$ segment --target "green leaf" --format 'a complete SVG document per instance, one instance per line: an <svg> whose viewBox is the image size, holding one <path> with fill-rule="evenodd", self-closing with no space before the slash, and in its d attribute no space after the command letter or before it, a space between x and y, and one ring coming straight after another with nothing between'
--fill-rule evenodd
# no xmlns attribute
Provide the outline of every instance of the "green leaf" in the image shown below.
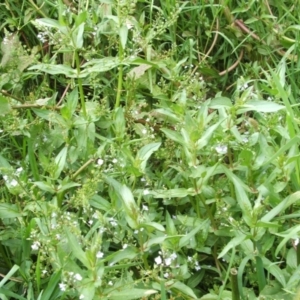
<svg viewBox="0 0 300 300"><path fill-rule="evenodd" d="M166 212L166 231L168 235L177 235L178 233L176 229L176 227L173 220L167 210Z"/></svg>
<svg viewBox="0 0 300 300"><path fill-rule="evenodd" d="M47 27L54 28L61 30L66 28L66 26L62 26L57 20L49 18L39 18L41 19L36 19L32 22L35 24L39 24L38 25L43 27L43 26Z"/></svg>
<svg viewBox="0 0 300 300"><path fill-rule="evenodd" d="M266 281L264 269L263 264L262 258L260 256L256 256L256 269L257 279L260 293L263 290L266 285Z"/></svg>
<svg viewBox="0 0 300 300"><path fill-rule="evenodd" d="M207 225L211 222L208 219L203 221L197 226L197 227L193 229L188 233L180 239L179 243L179 247L181 248L189 244L190 243L190 239L196 235L200 230L207 229Z"/></svg>
<svg viewBox="0 0 300 300"><path fill-rule="evenodd" d="M229 98L225 97L217 97L213 99L212 99L209 104L209 107L213 109L218 109L224 107L228 107L228 108L232 107L232 102Z"/></svg>
<svg viewBox="0 0 300 300"><path fill-rule="evenodd" d="M149 222L145 223L141 223L140 226L141 227L151 227L159 231L165 232L165 228L160 224L155 222Z"/></svg>
<svg viewBox="0 0 300 300"><path fill-rule="evenodd" d="M65 77L75 78L80 77L78 78L85 77L82 75L78 75L77 70L70 67L66 65L58 64L54 65L50 64L37 64L39 65L34 65L28 68L28 70L38 70L44 72L48 74L54 75L61 74L67 76Z"/></svg>
<svg viewBox="0 0 300 300"><path fill-rule="evenodd" d="M184 145L184 141L181 135L177 132L176 131L165 128L161 128L160 130L170 139L174 141L183 145Z"/></svg>
<svg viewBox="0 0 300 300"><path fill-rule="evenodd" d="M285 231L280 233L276 233L276 235L284 237L284 238L277 247L275 252L275 256L277 257L279 252L286 243L292 239L294 239L298 237L298 233L300 230L300 225L297 225Z"/></svg>
<svg viewBox="0 0 300 300"><path fill-rule="evenodd" d="M119 193L122 199L126 214L126 219L130 227L133 227L131 228L135 229L138 227L138 223L139 209L137 205L134 200L134 198L130 189L124 185L123 185L120 190Z"/></svg>
<svg viewBox="0 0 300 300"><path fill-rule="evenodd" d="M276 158L282 154L283 154L287 151L291 149L294 145L299 145L300 143L300 138L299 136L295 136L287 142L273 155L261 166L264 166L276 161Z"/></svg>
<svg viewBox="0 0 300 300"><path fill-rule="evenodd" d="M19 210L17 205L16 204L4 203L0 203L0 218L4 219L7 218L12 218L21 217L22 215L22 214Z"/></svg>
<svg viewBox="0 0 300 300"><path fill-rule="evenodd" d="M161 190L149 191L149 193L153 195L154 198L163 198L161 199L168 198L180 198L185 197L193 192L195 190L189 190L182 188L176 188L178 189Z"/></svg>
<svg viewBox="0 0 300 300"><path fill-rule="evenodd" d="M0 288L2 288L5 283L9 280L16 271L18 271L19 267L20 266L14 265L10 270L3 278L0 283Z"/></svg>
<svg viewBox="0 0 300 300"><path fill-rule="evenodd" d="M211 294L207 294L200 298L199 300L217 300L219 299L219 295L213 294L209 293ZM223 291L222 296L222 300L232 300L232 293L229 291ZM250 299L253 300L254 300L254 299ZM256 300L256 297L255 299Z"/></svg>
<svg viewBox="0 0 300 300"><path fill-rule="evenodd" d="M241 234L231 239L231 240L224 248L218 256L218 259L222 258L228 251L237 246L241 244L241 242L245 240L248 237L245 235Z"/></svg>
<svg viewBox="0 0 300 300"><path fill-rule="evenodd" d="M185 295L186 295L192 298L193 299L198 299L198 298L195 294L192 289L183 283L178 281L176 282L175 283L171 285L171 289L174 289L179 291Z"/></svg>
<svg viewBox="0 0 300 300"><path fill-rule="evenodd" d="M76 110L78 103L78 89L76 88L66 97L67 101L67 105L70 114L69 118L70 120L72 116Z"/></svg>
<svg viewBox="0 0 300 300"><path fill-rule="evenodd" d="M1 95L0 96L0 115L4 115L10 112L11 110L11 106L10 108L9 102L7 98Z"/></svg>
<svg viewBox="0 0 300 300"><path fill-rule="evenodd" d="M4 288L0 288L0 294L3 294L9 297L13 297L9 299L27 300L28 299L21 296L20 295L13 292Z"/></svg>
<svg viewBox="0 0 300 300"><path fill-rule="evenodd" d="M107 261L109 266L111 266L123 260L132 260L137 256L139 255L137 248L130 246L127 247L127 248L117 251L110 255L106 257L104 257L103 261Z"/></svg>
<svg viewBox="0 0 300 300"><path fill-rule="evenodd" d="M67 230L65 230L68 240L68 245L73 255L85 265L88 269L91 268L90 262L89 261L85 253L81 248L77 239L72 233Z"/></svg>
<svg viewBox="0 0 300 300"><path fill-rule="evenodd" d="M94 72L100 73L101 72L105 72L115 68L121 64L121 59L120 61L119 57L106 57L102 59L93 59L86 63L82 65L83 71L81 72L81 76L84 77L88 76L89 75Z"/></svg>
<svg viewBox="0 0 300 300"><path fill-rule="evenodd" d="M241 209L243 214L243 218L247 225L250 226L252 225L252 207L247 195L245 191L245 184L235 175L228 169L224 166L223 167L224 172L227 176L232 182L235 188L235 190L237 201Z"/></svg>
<svg viewBox="0 0 300 300"><path fill-rule="evenodd" d="M198 150L199 150L206 146L208 143L213 134L220 125L224 120L221 120L207 129L206 128L205 132L201 138L196 142L196 146Z"/></svg>
<svg viewBox="0 0 300 300"><path fill-rule="evenodd" d="M64 168L66 161L67 154L68 148L66 145L59 153L56 157L55 159L56 169L54 174L54 178L52 179L58 179L61 173Z"/></svg>
<svg viewBox="0 0 300 300"><path fill-rule="evenodd" d="M275 207L272 209L260 219L264 222L268 222L270 221L276 216L282 212L284 212L286 208L287 208L292 205L300 199L300 191L299 191L287 197L282 201Z"/></svg>
<svg viewBox="0 0 300 300"><path fill-rule="evenodd" d="M102 210L106 212L111 210L111 203L102 197L98 195L94 195L89 201L90 205L98 209Z"/></svg>
<svg viewBox="0 0 300 300"><path fill-rule="evenodd" d="M276 278L278 282L282 285L283 288L285 288L286 284L286 282L284 274L284 270L281 270L277 265L273 263L265 257L262 257L263 264L265 269Z"/></svg>
<svg viewBox="0 0 300 300"><path fill-rule="evenodd" d="M83 45L83 38L84 28L85 24L83 23L81 23L74 31L72 35L75 42L74 47L77 49L81 49Z"/></svg>
<svg viewBox="0 0 300 300"><path fill-rule="evenodd" d="M43 291L42 295L41 300L48 300L53 299L52 296L53 295L56 288L61 279L61 271L59 271L51 275L50 279L45 290Z"/></svg>
<svg viewBox="0 0 300 300"><path fill-rule="evenodd" d="M33 183L35 184L33 185L35 185L41 189L41 190L49 192L53 194L57 193L56 192L55 188L49 183L47 182L37 181Z"/></svg>
<svg viewBox="0 0 300 300"><path fill-rule="evenodd" d="M241 114L250 111L254 111L267 113L272 112L276 112L280 110L285 109L285 106L277 104L278 103L268 101L258 100L251 100L253 101L249 101L243 105L241 105L237 111L237 114Z"/></svg>
<svg viewBox="0 0 300 300"><path fill-rule="evenodd" d="M81 184L74 182L69 182L65 184L62 184L62 186L59 186L57 192L62 192L69 189L73 187L77 187L82 185Z"/></svg>
<svg viewBox="0 0 300 300"><path fill-rule="evenodd" d="M123 109L122 107L118 107L115 111L114 118L114 130L117 138L122 139L124 138L124 136L126 128L126 123Z"/></svg>
<svg viewBox="0 0 300 300"><path fill-rule="evenodd" d="M131 78L132 79L138 79L144 75L145 71L146 71L152 67L152 65L148 64L142 64L138 66L133 68L130 72L127 73L127 77Z"/></svg>
<svg viewBox="0 0 300 300"><path fill-rule="evenodd" d="M140 164L140 168L142 172L145 172L146 164L152 153L158 150L161 144L160 142L158 143L152 143L144 146L138 151L136 159L141 162Z"/></svg>
<svg viewBox="0 0 300 300"><path fill-rule="evenodd" d="M123 49L125 49L127 41L128 35L128 28L126 24L122 25L124 26L121 26L119 34L120 36L121 45Z"/></svg>
<svg viewBox="0 0 300 300"><path fill-rule="evenodd" d="M158 291L150 289L143 289L129 288L131 289L126 289L119 291L115 291L109 294L109 299L114 300L118 300L122 299L122 300L141 299L147 297L154 294L158 292Z"/></svg>

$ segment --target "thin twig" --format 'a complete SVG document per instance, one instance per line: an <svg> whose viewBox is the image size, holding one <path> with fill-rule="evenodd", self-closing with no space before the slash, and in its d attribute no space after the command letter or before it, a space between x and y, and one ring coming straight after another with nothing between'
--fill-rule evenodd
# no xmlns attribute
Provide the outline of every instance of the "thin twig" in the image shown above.
<svg viewBox="0 0 300 300"><path fill-rule="evenodd" d="M9 97L18 101L22 103L26 102L22 99L16 96L11 94L4 90L1 90L1 93L5 96Z"/></svg>
<svg viewBox="0 0 300 300"><path fill-rule="evenodd" d="M222 76L226 75L229 72L236 68L240 62L243 56L244 52L242 49L241 52L236 62L231 66L227 69L218 73L220 74L218 75Z"/></svg>
<svg viewBox="0 0 300 300"><path fill-rule="evenodd" d="M14 109L21 109L38 108L46 108L52 110L59 110L63 107L53 106L48 106L36 104L24 104L22 105L12 105L11 108Z"/></svg>
<svg viewBox="0 0 300 300"><path fill-rule="evenodd" d="M21 282L22 284L23 281L19 279L14 277L10 277L9 280L16 282ZM7 275L5 275L1 273L0 272L0 277L4 277L3 278Z"/></svg>
<svg viewBox="0 0 300 300"><path fill-rule="evenodd" d="M56 105L58 107L60 105L64 98L67 92L70 87L70 82L65 89L59 101Z"/></svg>

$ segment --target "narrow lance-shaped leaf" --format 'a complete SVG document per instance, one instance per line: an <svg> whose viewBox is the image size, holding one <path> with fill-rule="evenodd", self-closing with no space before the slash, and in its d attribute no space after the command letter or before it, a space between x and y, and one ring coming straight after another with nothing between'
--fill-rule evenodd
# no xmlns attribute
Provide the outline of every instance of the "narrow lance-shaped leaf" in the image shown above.
<svg viewBox="0 0 300 300"><path fill-rule="evenodd" d="M4 115L8 113L9 111L10 113L11 108L9 104L9 103L8 99L4 97L1 94L0 96L0 115Z"/></svg>
<svg viewBox="0 0 300 300"><path fill-rule="evenodd" d="M64 147L56 157L55 159L56 167L57 167L54 175L54 179L57 179L60 175L65 165L66 161L68 147Z"/></svg>
<svg viewBox="0 0 300 300"><path fill-rule="evenodd" d="M244 188L244 183L235 175L228 169L224 166L223 167L224 173L225 173L229 180L231 180L235 188L235 192L237 200L238 203L242 211L244 220L248 226L251 226L252 222L252 218L251 214L252 210L252 207Z"/></svg>
<svg viewBox="0 0 300 300"><path fill-rule="evenodd" d="M66 233L68 240L68 244L74 256L79 260L86 266L84 267L91 268L89 260L86 255L85 253L80 246L78 241L74 235L70 232L67 230L66 229Z"/></svg>
<svg viewBox="0 0 300 300"><path fill-rule="evenodd" d="M152 143L144 146L138 151L137 156L137 160L141 161L140 167L142 172L145 172L146 164L148 160L152 154L154 152L158 150L161 144L162 143Z"/></svg>
<svg viewBox="0 0 300 300"><path fill-rule="evenodd" d="M246 238L246 236L241 234L242 235L237 236L230 240L230 241L224 248L218 256L218 259L222 258L227 252L238 245L240 245L242 241L244 241Z"/></svg>
<svg viewBox="0 0 300 300"><path fill-rule="evenodd" d="M297 201L300 199L300 191L298 191L291 195L286 198L270 211L260 219L262 220L260 221L267 222L271 221L274 217L278 215L279 213L284 212L285 209L292 205Z"/></svg>
<svg viewBox="0 0 300 300"><path fill-rule="evenodd" d="M206 146L208 143L214 132L220 125L224 120L220 120L220 121L213 125L208 128L200 139L196 142L196 146L198 150L199 150Z"/></svg>

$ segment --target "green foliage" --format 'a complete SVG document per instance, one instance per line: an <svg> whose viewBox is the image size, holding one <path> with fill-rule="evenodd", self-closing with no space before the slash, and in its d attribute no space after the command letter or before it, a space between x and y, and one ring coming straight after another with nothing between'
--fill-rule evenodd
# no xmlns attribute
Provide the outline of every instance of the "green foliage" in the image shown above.
<svg viewBox="0 0 300 300"><path fill-rule="evenodd" d="M299 33L297 1L276 4L266 1L224 1L214 4L203 1L115 1L111 0L67 1L5 0L0 6L0 149L0 227L0 299L129 299L299 299L300 246L299 248L300 184L298 55Z"/></svg>

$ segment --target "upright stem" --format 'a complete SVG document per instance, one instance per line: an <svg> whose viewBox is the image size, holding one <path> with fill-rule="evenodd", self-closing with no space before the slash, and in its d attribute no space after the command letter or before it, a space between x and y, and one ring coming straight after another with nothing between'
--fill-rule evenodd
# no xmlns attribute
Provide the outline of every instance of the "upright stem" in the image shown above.
<svg viewBox="0 0 300 300"><path fill-rule="evenodd" d="M121 94L122 90L123 80L123 66L120 64L118 68L119 73L118 74L118 80L117 93L115 105L115 108L118 108L120 105ZM120 61L122 61L124 57L124 50L122 46L121 40L121 36L119 39L119 55ZM119 22L119 26L121 27L121 16L120 5L118 2L118 8L117 10Z"/></svg>
<svg viewBox="0 0 300 300"><path fill-rule="evenodd" d="M236 269L234 268L232 268L230 272L231 276L232 293L232 300L240 300L240 298L238 286L237 275L238 273Z"/></svg>
<svg viewBox="0 0 300 300"><path fill-rule="evenodd" d="M80 77L79 79L80 69L80 64L78 51L76 50L75 54L76 66L78 78L77 78L79 90L80 96L81 105L84 117L86 117L87 116L85 103L83 87L82 83L82 79Z"/></svg>

